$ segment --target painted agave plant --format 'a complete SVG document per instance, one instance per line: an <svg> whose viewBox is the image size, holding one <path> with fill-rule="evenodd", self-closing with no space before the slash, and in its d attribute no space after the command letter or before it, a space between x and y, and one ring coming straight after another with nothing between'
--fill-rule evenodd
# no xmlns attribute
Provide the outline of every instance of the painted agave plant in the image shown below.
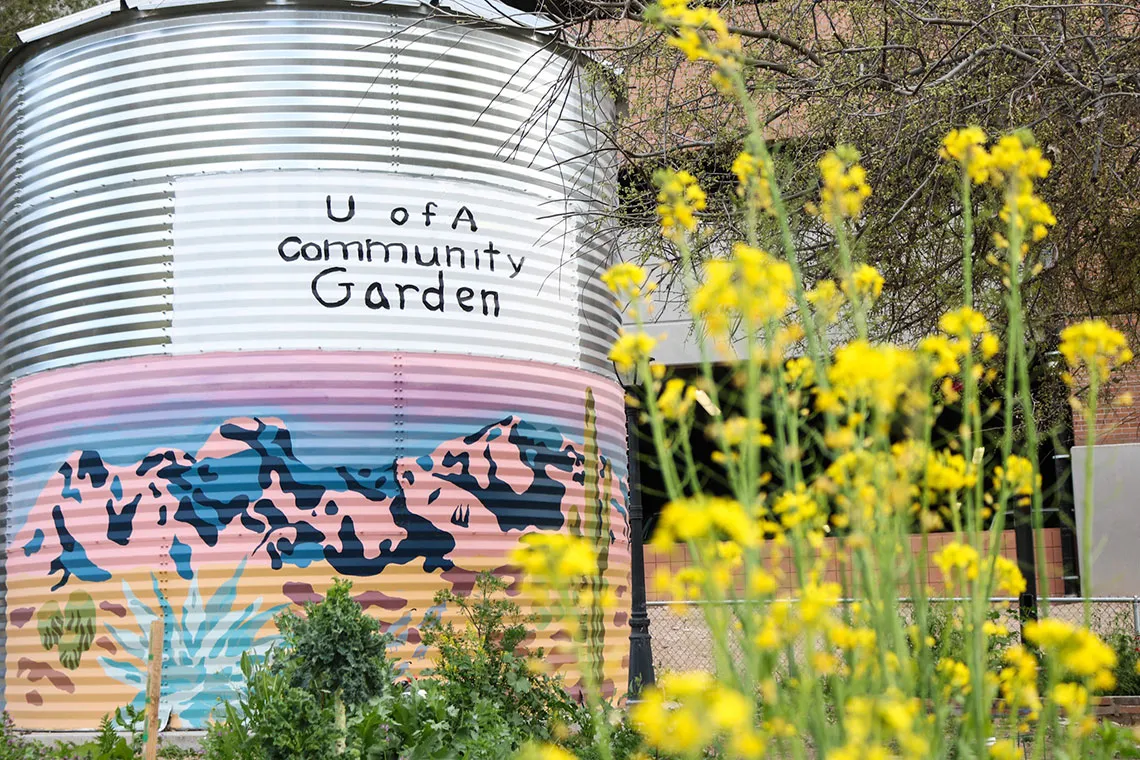
<svg viewBox="0 0 1140 760"><path fill-rule="evenodd" d="M231 577L204 603L199 592L197 578L193 578L185 601L177 613L152 573L153 590L160 609L156 610L143 603L124 580L123 593L138 628L119 628L105 623L108 633L128 659L118 659L106 656L99 657L99 662L108 676L140 690L131 704L141 708L144 704L150 624L161 614L165 622L164 654L160 722L165 727L171 715L176 715L185 727L203 727L219 699L229 699L243 680L240 664L243 651L261 657L276 637L268 636L257 638L257 634L284 605L263 609L260 598L242 607L236 605L237 586L244 570L244 561Z"/></svg>

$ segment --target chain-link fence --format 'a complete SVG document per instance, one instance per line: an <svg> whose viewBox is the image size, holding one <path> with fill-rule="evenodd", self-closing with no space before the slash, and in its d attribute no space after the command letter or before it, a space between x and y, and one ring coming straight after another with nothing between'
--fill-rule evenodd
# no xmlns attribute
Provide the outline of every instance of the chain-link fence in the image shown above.
<svg viewBox="0 0 1140 760"><path fill-rule="evenodd" d="M657 671L712 670L714 661L710 636L701 602L648 602L654 666ZM1140 597L1100 597L1089 599L1091 628L1104 638L1118 632L1140 637ZM1076 624L1083 621L1085 600L1077 597L1061 597L1041 601L1042 607L1047 601L1047 615ZM990 600L995 621L1006 626L1016 636L1020 628L1017 598L994 598ZM932 600L936 609L950 610L958 599ZM900 616L909 618L909 603L902 601L899 606Z"/></svg>

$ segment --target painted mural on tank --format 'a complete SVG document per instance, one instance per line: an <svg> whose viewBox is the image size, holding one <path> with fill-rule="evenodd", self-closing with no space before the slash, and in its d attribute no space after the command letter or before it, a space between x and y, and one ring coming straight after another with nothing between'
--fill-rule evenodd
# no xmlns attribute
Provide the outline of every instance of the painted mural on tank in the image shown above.
<svg viewBox="0 0 1140 760"><path fill-rule="evenodd" d="M16 381L13 391L11 516L9 522L6 706L21 728L58 727L63 714L74 728L95 727L104 711L142 698L149 622L161 614L166 623L162 712L170 727L202 727L215 705L240 681L239 655L271 645L275 612L322 596L335 575L351 578L357 600L398 637L393 656L414 671L429 664L418 631L438 589L469 590L478 571L489 569L516 578L502 560L523 535L536 531L571 531L593 537L604 562L604 580L627 598L629 558L625 502L624 419L621 387L588 372L548 365L448 355L281 351L120 360L44 372ZM628 633L624 612L594 625L606 648L605 679L620 683ZM540 623L535 644L552 650L548 661L574 684L577 674L560 632Z"/></svg>

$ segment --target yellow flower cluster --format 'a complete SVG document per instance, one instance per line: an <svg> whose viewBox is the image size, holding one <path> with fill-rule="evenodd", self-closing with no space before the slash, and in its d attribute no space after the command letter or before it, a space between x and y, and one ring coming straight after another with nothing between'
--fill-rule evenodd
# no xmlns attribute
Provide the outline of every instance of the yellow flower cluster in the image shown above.
<svg viewBox="0 0 1140 760"><path fill-rule="evenodd" d="M955 402L958 398L958 394L951 380L962 372L962 362L975 348L980 361L972 365L972 375L975 380L995 375L992 370L987 373L982 364L992 358L999 351L999 341L990 330L989 323L983 315L970 307L964 307L943 314L938 325L944 334L926 336L920 342L918 348L933 378L943 378L942 393L948 402Z"/></svg>
<svg viewBox="0 0 1140 760"><path fill-rule="evenodd" d="M1109 689L1115 685L1115 677L1113 673L1117 660L1114 650L1087 628L1077 627L1053 617L1037 621L1031 621L1025 624L1023 631L1026 640L1038 646L1046 657L1054 658L1066 674L1081 681L1095 689Z"/></svg>
<svg viewBox="0 0 1140 760"><path fill-rule="evenodd" d="M1104 382L1114 369L1131 361L1133 355L1123 334L1110 326L1104 320L1096 319L1086 321L1066 327L1062 332L1059 350L1065 358L1070 368L1085 366L1099 384ZM1065 378L1072 384L1071 375Z"/></svg>
<svg viewBox="0 0 1140 760"><path fill-rule="evenodd" d="M828 372L831 390L817 392L816 406L819 411L840 412L845 405L852 407L864 402L878 412L894 412L899 406L900 400L915 399L915 382L919 373L919 366L914 352L892 344L872 344L865 340L855 340L836 350L833 363Z"/></svg>
<svg viewBox="0 0 1140 760"><path fill-rule="evenodd" d="M944 678L944 698L950 699L953 695L965 696L969 694L971 683L971 672L966 664L949 657L945 657L937 663L937 672Z"/></svg>
<svg viewBox="0 0 1140 760"><path fill-rule="evenodd" d="M755 546L760 537L757 524L740 503L730 498L701 495L669 502L661 512L658 526L653 539L653 545L666 550L677 542L730 541L744 547Z"/></svg>
<svg viewBox="0 0 1140 760"><path fill-rule="evenodd" d="M1003 556L997 556L994 561L993 570L996 590L1000 594L1016 597L1026 590L1026 580L1015 562Z"/></svg>
<svg viewBox="0 0 1140 760"><path fill-rule="evenodd" d="M642 331L628 333L622 330L607 356L617 367L619 371L626 372L630 371L636 367L643 361L648 360L657 340Z"/></svg>
<svg viewBox="0 0 1140 760"><path fill-rule="evenodd" d="M772 189L768 172L763 161L748 151L739 153L733 163L732 170L738 180L737 194L756 206L760 211L771 212L773 204Z"/></svg>
<svg viewBox="0 0 1140 760"><path fill-rule="evenodd" d="M928 452L926 459L924 471L923 486L930 491L955 492L972 487L976 482L976 474L962 455L947 451L938 450Z"/></svg>
<svg viewBox="0 0 1140 760"><path fill-rule="evenodd" d="M641 266L627 262L621 262L609 268L601 277L605 285L616 295L622 298L634 299L653 291L656 287L651 283L646 285L647 273Z"/></svg>
<svg viewBox="0 0 1140 760"><path fill-rule="evenodd" d="M1034 477L1034 465L1029 459L1016 455L1011 454L1006 460L1005 464L996 466L993 473L993 488L999 492L1003 487L1008 489L1020 505L1024 506L1029 504L1035 489L1041 487L1042 479L1040 473Z"/></svg>
<svg viewBox="0 0 1140 760"><path fill-rule="evenodd" d="M783 526L790 529L801 525L814 526L817 522L817 518L823 519L814 493L808 492L801 483L795 490L788 491L780 495L773 504L772 511Z"/></svg>
<svg viewBox="0 0 1140 760"><path fill-rule="evenodd" d="M985 183L989 178L991 159L985 148L988 138L981 128L975 126L951 130L944 139L939 155L944 159L958 161L975 184Z"/></svg>
<svg viewBox="0 0 1140 760"><path fill-rule="evenodd" d="M853 293L863 300L872 301L876 299L881 295L884 284L884 278L875 268L867 264L862 264L855 267L848 281L843 284L843 290L850 298Z"/></svg>
<svg viewBox="0 0 1140 760"><path fill-rule="evenodd" d="M944 159L958 161L974 184L990 183L995 186L1007 186L1005 202L1000 214L1002 220L1013 224L1023 233L1027 231L1035 242L1043 239L1048 233L1048 227L1054 226L1057 221L1050 208L1034 191L1034 181L1047 176L1052 166L1027 134L1006 135L990 148L985 147L988 139L984 131L977 127L952 130L944 140L940 154ZM1008 247L1009 243L1004 236L997 234L994 238L1000 247Z"/></svg>
<svg viewBox="0 0 1140 760"><path fill-rule="evenodd" d="M669 45L682 51L690 61L709 60L723 70L731 70L738 66L742 56L742 45L739 37L729 32L726 23L715 10L702 6L690 7L690 0L661 0L660 4L647 11L646 19L672 30L672 35L668 40Z"/></svg>
<svg viewBox="0 0 1140 760"><path fill-rule="evenodd" d="M927 757L929 746L922 734L921 701L916 698L906 699L893 690L881 697L852 697L844 703L841 717L846 741L844 745L827 753L826 760L887 760L891 758L919 759Z"/></svg>
<svg viewBox="0 0 1140 760"><path fill-rule="evenodd" d="M515 760L578 760L577 756L563 748L553 744L538 744L530 743L521 748Z"/></svg>
<svg viewBox="0 0 1140 760"><path fill-rule="evenodd" d="M1064 712L1069 720L1078 722L1078 734L1088 734L1095 726L1095 718L1086 715L1089 701L1089 693L1087 688L1082 684L1071 682L1063 682L1054 685L1051 693L1052 699Z"/></svg>
<svg viewBox="0 0 1140 760"><path fill-rule="evenodd" d="M950 542L934 555L933 561L940 569L943 575L945 584L949 586L963 578L973 580L978 577L979 569L979 556L977 550L971 546L958 542Z"/></svg>
<svg viewBox="0 0 1140 760"><path fill-rule="evenodd" d="M1029 720L1036 720L1042 705L1038 688L1038 679L1039 665L1034 655L1021 645L1015 645L1006 651L1002 658L1007 665L1000 670L998 677L1000 694L1012 711L1027 710Z"/></svg>
<svg viewBox="0 0 1140 760"><path fill-rule="evenodd" d="M835 321L845 302L844 297L839 288L833 280L822 280L812 289L807 292L806 297L808 301L814 308L817 315L826 325Z"/></svg>
<svg viewBox="0 0 1140 760"><path fill-rule="evenodd" d="M587 539L558 533L533 533L523 537L510 556L511 563L518 566L530 581L561 587L576 584L597 574L597 560L593 547Z"/></svg>
<svg viewBox="0 0 1140 760"><path fill-rule="evenodd" d="M755 328L784 315L791 305L794 280L790 266L759 249L739 243L734 246L732 259L708 261L704 266L702 283L693 294L690 307L695 316L700 317L713 336L722 337L728 334L737 320L744 320L749 327Z"/></svg>
<svg viewBox="0 0 1140 760"><path fill-rule="evenodd" d="M665 382L664 386L657 398L657 407L665 419L678 420L688 415L697 397L697 389L680 378L672 378Z"/></svg>
<svg viewBox="0 0 1140 760"><path fill-rule="evenodd" d="M663 234L666 238L675 242L681 241L686 233L694 232L697 227L696 213L705 210L707 203L706 195L689 171L658 170L653 177L654 184L658 189L656 213L659 218Z"/></svg>
<svg viewBox="0 0 1140 760"><path fill-rule="evenodd" d="M805 387L810 385L814 382L815 376L815 366L813 361L808 357L795 357L788 360L785 364L785 370L784 374L785 382L790 386L800 385Z"/></svg>
<svg viewBox="0 0 1140 760"><path fill-rule="evenodd" d="M820 213L826 221L833 224L844 218L855 218L860 215L867 198L871 196L871 189L866 180L866 172L859 162L860 158L859 152L850 146L842 145L830 151L819 161L822 184L820 203Z"/></svg>
<svg viewBox="0 0 1140 760"><path fill-rule="evenodd" d="M716 681L710 674L702 671L663 674L654 688L647 689L640 700L630 711L631 719L650 747L667 753L690 757L702 753L718 736L723 738L729 756L746 760L763 757L766 741L758 731L756 709L751 699L737 691Z"/></svg>

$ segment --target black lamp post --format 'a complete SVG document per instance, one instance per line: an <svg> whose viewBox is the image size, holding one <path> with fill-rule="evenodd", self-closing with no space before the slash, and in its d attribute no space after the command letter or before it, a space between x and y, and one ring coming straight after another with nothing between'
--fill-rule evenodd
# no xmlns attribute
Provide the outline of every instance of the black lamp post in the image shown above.
<svg viewBox="0 0 1140 760"><path fill-rule="evenodd" d="M643 687L655 684L647 608L643 544L643 516L642 512L638 423L638 410L627 403L625 407L628 457L628 509L631 535L632 595L628 693L629 699L636 699ZM634 378L618 373L628 393L638 390Z"/></svg>

